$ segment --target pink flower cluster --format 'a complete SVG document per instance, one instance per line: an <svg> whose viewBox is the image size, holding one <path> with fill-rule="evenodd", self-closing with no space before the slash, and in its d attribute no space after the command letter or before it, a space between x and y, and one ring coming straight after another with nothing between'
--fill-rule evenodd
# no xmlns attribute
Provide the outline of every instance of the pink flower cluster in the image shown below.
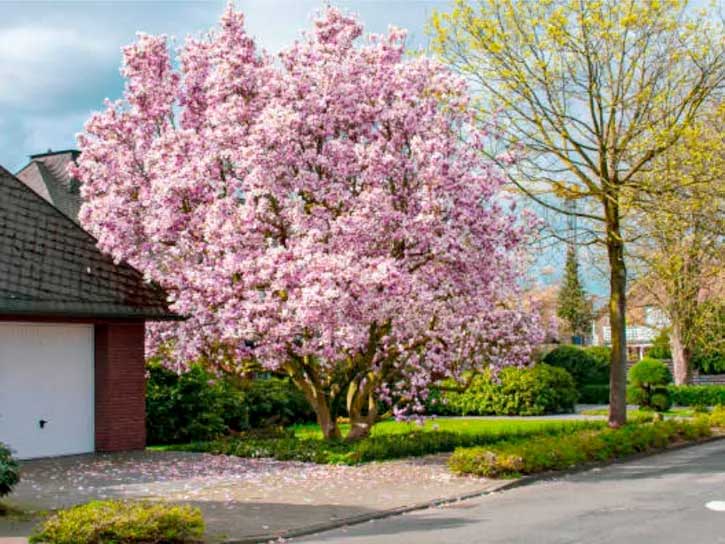
<svg viewBox="0 0 725 544"><path fill-rule="evenodd" d="M321 372L331 374L338 366L364 352L371 370L387 369L378 389L382 397L421 399L432 379L461 376L466 370L525 363L542 332L535 318L525 311L516 285L520 277L520 252L528 230L505 205L499 191L503 178L481 153L489 135L474 123L465 83L440 64L424 56L405 57L405 32L394 28L386 35L363 38L360 22L332 8L325 9L311 31L276 58L259 51L244 29L242 14L229 7L216 30L203 39L188 39L179 54L179 70L174 70L166 38L143 35L124 51L125 98L91 117L78 139L82 154L74 173L82 182L81 224L98 238L100 249L130 262L169 291L175 311L190 318L185 322L155 326L148 342L153 351L163 344L173 351L175 361L188 361L201 354L239 360L253 358L269 369L282 369L290 357L313 357Z"/></svg>

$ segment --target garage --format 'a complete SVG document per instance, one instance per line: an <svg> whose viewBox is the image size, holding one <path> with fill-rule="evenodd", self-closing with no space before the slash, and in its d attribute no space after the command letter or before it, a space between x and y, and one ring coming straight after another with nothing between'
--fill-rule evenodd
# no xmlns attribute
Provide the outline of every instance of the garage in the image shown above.
<svg viewBox="0 0 725 544"><path fill-rule="evenodd" d="M21 459L94 452L93 329L91 325L0 323L0 435Z"/></svg>
<svg viewBox="0 0 725 544"><path fill-rule="evenodd" d="M76 223L0 166L0 442L8 445L18 458L25 459L86 453L142 449L145 445L145 326L148 321L180 319L168 309L165 293L157 286L145 281L142 274L127 264L115 262L96 247L96 241Z"/></svg>

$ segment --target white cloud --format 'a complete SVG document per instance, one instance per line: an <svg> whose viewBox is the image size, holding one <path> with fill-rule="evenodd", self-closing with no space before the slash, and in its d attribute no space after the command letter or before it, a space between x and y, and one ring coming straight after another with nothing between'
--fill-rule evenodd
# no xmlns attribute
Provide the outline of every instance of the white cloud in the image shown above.
<svg viewBox="0 0 725 544"><path fill-rule="evenodd" d="M118 65L118 47L111 41L105 41L100 38L81 34L79 29L61 29L24 26L0 28L0 106L8 106L29 111L46 109L58 99L75 92L80 85L89 85L87 75L105 71L103 66L112 63Z"/></svg>

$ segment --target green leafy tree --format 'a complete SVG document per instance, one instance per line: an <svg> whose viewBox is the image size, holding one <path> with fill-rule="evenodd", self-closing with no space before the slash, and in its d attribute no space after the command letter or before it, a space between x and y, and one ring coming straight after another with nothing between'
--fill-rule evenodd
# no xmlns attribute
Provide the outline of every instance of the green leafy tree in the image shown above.
<svg viewBox="0 0 725 544"><path fill-rule="evenodd" d="M634 241L631 252L635 266L641 269L639 283L657 303L670 321L669 336L675 381L678 385L689 383L696 360L705 361L700 354L705 349L711 356L723 347L723 337L711 333L717 330L718 313L714 308L725 305L725 248L722 241L725 228L725 141L722 136L725 131L725 103L708 107L706 116L683 135L679 142L653 161L650 168L638 176L641 184L654 190L638 197L637 210L629 226Z"/></svg>
<svg viewBox="0 0 725 544"><path fill-rule="evenodd" d="M573 336L587 336L592 318L591 305L587 297L579 277L577 256L574 244L569 244L567 254L564 279L558 295L557 315L567 323L569 330Z"/></svg>
<svg viewBox="0 0 725 544"><path fill-rule="evenodd" d="M725 78L725 55L721 22L700 11L694 12L680 0L477 0L456 0L450 13L436 13L432 18L433 46L442 58L471 79L473 87L480 91L480 114L483 121L495 112L501 137L488 153L502 163L511 163L511 150L520 147L524 152L507 172L514 185L545 210L576 216L591 235L580 243L599 244L606 249L609 272L609 317L612 333L609 425L616 427L626 423L626 314L627 268L625 260L627 211L653 189L641 183L640 176L659 156L676 144L701 116L704 102L719 89ZM566 209L565 202L576 201L576 210Z"/></svg>

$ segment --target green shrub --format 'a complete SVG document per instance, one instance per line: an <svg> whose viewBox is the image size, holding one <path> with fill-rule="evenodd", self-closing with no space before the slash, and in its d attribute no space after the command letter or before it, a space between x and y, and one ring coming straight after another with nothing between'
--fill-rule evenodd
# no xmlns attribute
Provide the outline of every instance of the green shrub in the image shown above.
<svg viewBox="0 0 725 544"><path fill-rule="evenodd" d="M703 374L720 374L725 373L725 353L712 351L710 352L700 352L696 351L692 357L692 365L696 368Z"/></svg>
<svg viewBox="0 0 725 544"><path fill-rule="evenodd" d="M721 405L717 405L709 415L709 422L712 427L725 428L725 406Z"/></svg>
<svg viewBox="0 0 725 544"><path fill-rule="evenodd" d="M185 442L195 440L209 440L222 435L230 429L239 430L248 427L248 417L243 393L222 380L218 380L198 365L193 365L187 373L177 374L157 364L149 364L147 368L148 373L146 405L147 417L147 439L150 444L164 444Z"/></svg>
<svg viewBox="0 0 725 544"><path fill-rule="evenodd" d="M598 382L596 384L600 385L608 383L610 370L612 351L610 347L604 346L589 346L582 349L589 355L589 356L595 360L598 371L595 378Z"/></svg>
<svg viewBox="0 0 725 544"><path fill-rule="evenodd" d="M609 404L610 389L609 385L583 385L580 389L578 402L584 404Z"/></svg>
<svg viewBox="0 0 725 544"><path fill-rule="evenodd" d="M431 396L443 400L438 402L429 402L430 411L439 415L513 415L528 416L572 412L577 398L576 386L573 379L565 370L544 364L539 364L529 368L505 368L500 371L496 381L488 373L475 377L469 388L463 393L432 391Z"/></svg>
<svg viewBox="0 0 725 544"><path fill-rule="evenodd" d="M692 362L694 367L704 374L714 374L725 373L725 346L723 342L725 335L725 304L720 300L708 300L700 308L700 314L701 329L696 336L697 340L692 353Z"/></svg>
<svg viewBox="0 0 725 544"><path fill-rule="evenodd" d="M628 402L636 404L645 409L653 409L659 411L665 411L669 409L672 403L670 395L666 385L671 382L672 376L667 366L662 362L656 359L644 358L629 369L628 377L629 385L627 394Z"/></svg>
<svg viewBox="0 0 725 544"><path fill-rule="evenodd" d="M669 386L668 391L675 405L684 406L695 406L699 405L712 406L721 404L725 405L725 386L707 385L682 385L678 386Z"/></svg>
<svg viewBox="0 0 725 544"><path fill-rule="evenodd" d="M245 439L229 438L208 442L201 442L173 447L179 451L193 451L255 458L272 457L278 460L293 460L326 464L346 464L351 465L368 462L417 456L453 451L457 447L477 446L491 444L507 440L514 440L536 435L562 435L585 429L596 429L604 427L604 421L560 421L556 422L541 422L537 425L521 422L503 427L494 424L490 430L482 429L478 432L447 430L424 430L378 434L353 443L312 438Z"/></svg>
<svg viewBox="0 0 725 544"><path fill-rule="evenodd" d="M314 420L314 413L304 396L287 378L263 377L243 382L212 375L199 365L192 365L188 372L178 374L154 363L147 365L148 372L147 391L147 437L149 444L169 444L196 441L212 440L233 431L237 433L262 426L284 425Z"/></svg>
<svg viewBox="0 0 725 544"><path fill-rule="evenodd" d="M302 392L287 378L268 377L260 378L251 381L244 387L245 401L249 416L250 427L256 428L273 424L280 425L287 425L315 420L315 414L309 403Z"/></svg>
<svg viewBox="0 0 725 544"><path fill-rule="evenodd" d="M565 369L574 379L578 387L585 385L598 384L604 384L608 383L609 377L609 362L607 358L602 356L601 349L592 353L591 348L583 349L579 347L568 345L564 345L556 348L550 352L544 357L543 362L549 365Z"/></svg>
<svg viewBox="0 0 725 544"><path fill-rule="evenodd" d="M91 544L171 543L199 542L204 535L204 523L201 512L198 508L158 503L115 501L95 501L58 512L46 520L29 540L34 543L57 544Z"/></svg>
<svg viewBox="0 0 725 544"><path fill-rule="evenodd" d="M448 461L452 471L459 474L471 474L487 477L512 477L552 470L562 470L585 462L604 461L636 453L662 449L674 442L682 440L696 440L710 435L710 423L703 418L690 422L672 420L649 423L633 423L618 429L584 430L575 433L552 436L541 435L522 440L498 443L490 447L458 448Z"/></svg>
<svg viewBox="0 0 725 544"><path fill-rule="evenodd" d="M657 359L668 360L672 358L670 347L670 341L668 329L662 329L654 339L652 347L648 350L646 354L648 358Z"/></svg>
<svg viewBox="0 0 725 544"><path fill-rule="evenodd" d="M10 493L15 485L20 481L20 472L19 465L12 456L11 451L2 443L0 443L0 497L4 496Z"/></svg>

